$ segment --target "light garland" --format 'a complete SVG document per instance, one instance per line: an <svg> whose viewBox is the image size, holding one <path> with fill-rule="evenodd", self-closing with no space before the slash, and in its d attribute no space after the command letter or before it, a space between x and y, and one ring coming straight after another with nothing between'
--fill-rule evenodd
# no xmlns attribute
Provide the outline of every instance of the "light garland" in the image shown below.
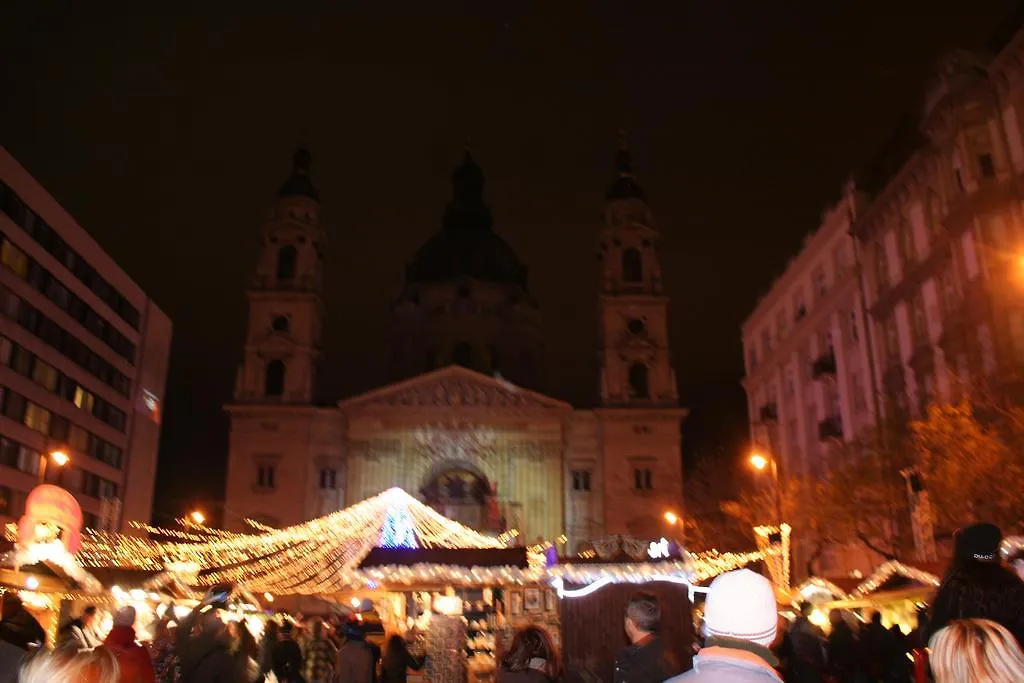
<svg viewBox="0 0 1024 683"><path fill-rule="evenodd" d="M877 567L875 572L862 582L850 593L850 597L860 597L873 592L890 578L897 574L901 576L928 586L937 587L940 583L940 579L931 573L908 566L896 560L890 560Z"/></svg>
<svg viewBox="0 0 1024 683"><path fill-rule="evenodd" d="M816 588L825 591L837 599L845 599L849 598L849 594L832 582L826 579L819 577L811 577L798 586L793 592L803 598L807 598L808 588Z"/></svg>
<svg viewBox="0 0 1024 683"><path fill-rule="evenodd" d="M1012 554L1024 551L1024 536L1013 536L1004 538L1001 545L1001 554L1004 560L1008 559Z"/></svg>
<svg viewBox="0 0 1024 683"><path fill-rule="evenodd" d="M772 535L778 534L780 538L780 551L772 555L770 560L766 559L766 565L777 587L785 591L789 591L791 582L790 551L790 538L792 529L790 525L785 522L778 526L760 526L754 527L756 541L759 549L763 551L774 545L771 540Z"/></svg>

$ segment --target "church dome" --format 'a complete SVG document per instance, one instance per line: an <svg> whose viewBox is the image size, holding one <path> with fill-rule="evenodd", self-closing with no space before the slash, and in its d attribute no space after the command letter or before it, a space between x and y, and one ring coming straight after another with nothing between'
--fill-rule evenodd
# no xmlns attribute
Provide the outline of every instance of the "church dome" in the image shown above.
<svg viewBox="0 0 1024 683"><path fill-rule="evenodd" d="M468 150L465 158L452 174L453 197L446 207L441 230L429 239L417 252L407 271L407 282L438 282L464 277L470 277L486 282L526 286L526 270L513 249L493 229L493 221L490 210L483 202L484 175Z"/></svg>

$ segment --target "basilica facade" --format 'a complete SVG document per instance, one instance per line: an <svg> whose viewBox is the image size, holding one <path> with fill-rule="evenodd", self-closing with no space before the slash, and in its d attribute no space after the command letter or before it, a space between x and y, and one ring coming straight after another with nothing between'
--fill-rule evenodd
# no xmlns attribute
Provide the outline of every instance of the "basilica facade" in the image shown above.
<svg viewBox="0 0 1024 683"><path fill-rule="evenodd" d="M338 510L397 485L446 515L486 532L507 533L525 543L563 538L569 553L591 540L618 533L653 539L666 534L662 513L682 508L681 424L687 413L680 405L668 347L667 304L657 252L659 236L644 193L634 177L631 158L624 145L616 155L613 181L605 194L604 224L595 226L598 261L594 294L599 297L600 402L596 407L578 408L537 391L541 361L541 313L527 286L527 269L494 228L491 212L484 200L484 174L468 151L452 175L452 196L445 209L441 228L413 256L392 313L389 385L325 405L314 398L325 310L322 285L325 233L319 222L320 197L310 178L311 155L300 148L262 231L262 247L253 285L247 292L249 311L246 341L232 402L227 408L231 422L225 526L243 530L247 517L278 528Z"/></svg>

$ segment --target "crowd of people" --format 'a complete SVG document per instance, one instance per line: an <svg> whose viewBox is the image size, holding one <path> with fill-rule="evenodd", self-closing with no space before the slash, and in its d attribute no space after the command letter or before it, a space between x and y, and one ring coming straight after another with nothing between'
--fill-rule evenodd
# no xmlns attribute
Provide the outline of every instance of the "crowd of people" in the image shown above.
<svg viewBox="0 0 1024 683"><path fill-rule="evenodd" d="M917 629L906 635L896 626L886 628L878 612L865 624L849 613L832 609L828 635L810 621L811 606L804 605L792 623L780 618L774 585L763 576L744 568L717 576L708 589L697 651L690 662L681 662L671 654L678 650L661 639L662 608L657 597L642 592L631 598L624 613L624 633L628 643L615 657L614 683L1024 683L1024 557L1000 558L1001 533L995 526L979 523L956 534L954 558L929 607L919 613ZM223 621L217 595L211 594L178 623L159 621L151 642L139 644L134 627L137 613L129 606L117 611L110 631L102 639L96 632L96 609L90 606L60 629L54 651L45 653L45 633L14 592L4 593L0 626L0 683L405 683L409 671L422 669L426 658L413 655L402 635L391 635L385 651L366 639L366 626L357 618L329 626L315 619L299 629L291 620L269 621L259 644L242 621ZM499 659L496 683L554 683L570 679L549 634L538 625L519 629Z"/></svg>

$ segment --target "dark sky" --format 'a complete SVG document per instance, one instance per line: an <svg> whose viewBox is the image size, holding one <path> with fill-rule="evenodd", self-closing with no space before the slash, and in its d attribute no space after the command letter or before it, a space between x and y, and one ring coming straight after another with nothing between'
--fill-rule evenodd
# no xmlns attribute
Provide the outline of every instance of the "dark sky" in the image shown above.
<svg viewBox="0 0 1024 683"><path fill-rule="evenodd" d="M157 517L222 493L228 424L219 407L230 395L244 335L244 290L254 274L259 230L297 142L309 143L330 240L326 262L325 396L339 397L380 385L386 359L379 342L407 260L436 229L449 192L448 176L469 136L486 175L497 228L530 268L530 288L540 300L545 321L548 394L589 405L595 392L595 240L619 126L627 129L638 172L664 236L661 259L670 296L672 348L684 402L693 409L686 431L686 454L735 453L746 435L739 325L834 197L847 174L876 151L905 112L919 106L923 85L937 57L949 47L981 44L1012 9L1014 0L873 0L781 3L728 0L659 2L335 2L264 4L275 11L260 12L241 2L183 3L147 12L148 4L10 2L0 21L0 140L172 317L175 327L158 486Z"/></svg>

